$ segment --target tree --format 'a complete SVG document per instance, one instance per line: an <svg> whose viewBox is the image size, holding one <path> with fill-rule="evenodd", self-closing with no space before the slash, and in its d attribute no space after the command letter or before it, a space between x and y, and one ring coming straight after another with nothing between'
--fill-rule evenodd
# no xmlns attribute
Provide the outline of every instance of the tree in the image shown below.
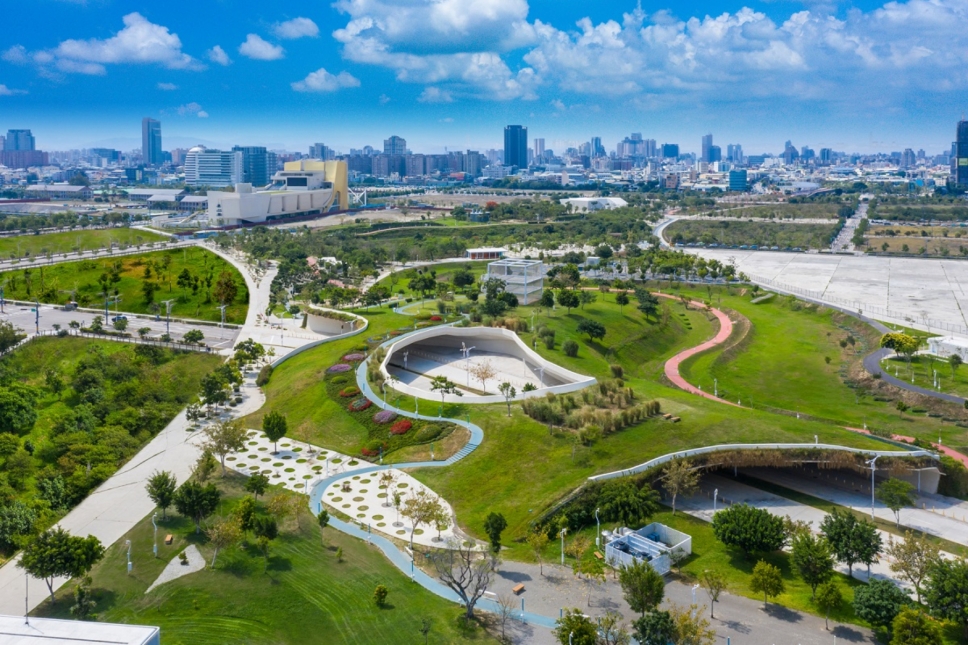
<svg viewBox="0 0 968 645"><path fill-rule="evenodd" d="M144 303L151 305L154 301L154 294L160 289L159 285L149 280L143 281L141 289ZM92 323L92 329L94 328Z"/></svg>
<svg viewBox="0 0 968 645"><path fill-rule="evenodd" d="M923 534L918 536L910 531L906 531L903 540L895 540L889 536L886 554L891 558L890 569L902 579L910 583L915 589L917 601L920 605L922 585L940 558L939 548L927 539Z"/></svg>
<svg viewBox="0 0 968 645"><path fill-rule="evenodd" d="M870 560L871 551L874 557L881 551L881 538L874 525L865 519L859 520L853 513L846 509L835 508L825 517L820 526L820 530L829 543L834 555L838 561L848 565L849 571L849 576L852 576L852 568L854 563Z"/></svg>
<svg viewBox="0 0 968 645"><path fill-rule="evenodd" d="M278 535L278 526L274 517L264 516L257 516L253 523L253 531L257 539L257 546L264 556L264 572L268 570L268 554L271 543Z"/></svg>
<svg viewBox="0 0 968 645"><path fill-rule="evenodd" d="M602 645L629 645L630 641L630 635L626 626L620 622L622 617L621 614L611 610L607 610L605 616L600 616L599 621L600 641Z"/></svg>
<svg viewBox="0 0 968 645"><path fill-rule="evenodd" d="M928 617L920 608L904 607L898 614L892 622L892 630L893 636L890 642L891 645L936 645L943 642L943 631L940 625Z"/></svg>
<svg viewBox="0 0 968 645"><path fill-rule="evenodd" d="M824 537L818 537L808 532L802 532L794 537L792 543L792 555L791 560L793 567L803 579L812 589L812 598L816 597L817 586L832 579L834 559L831 547Z"/></svg>
<svg viewBox="0 0 968 645"><path fill-rule="evenodd" d="M598 495L598 504L601 510L601 519L628 526L646 523L659 509L659 500L657 492L649 486L645 485L639 487L633 480L625 478L607 481L602 487Z"/></svg>
<svg viewBox="0 0 968 645"><path fill-rule="evenodd" d="M854 609L857 616L875 627L885 628L889 627L900 610L910 602L909 597L893 582L887 579L871 578L867 584L856 588L854 594Z"/></svg>
<svg viewBox="0 0 968 645"><path fill-rule="evenodd" d="M228 271L222 271L216 281L213 292L214 297L221 305L230 304L235 300L238 293L238 287L232 274Z"/></svg>
<svg viewBox="0 0 968 645"><path fill-rule="evenodd" d="M286 416L278 412L272 411L265 415L262 422L262 429L268 439L272 441L274 445L273 454L278 453L277 444L278 440L282 439L287 433L288 429Z"/></svg>
<svg viewBox="0 0 968 645"><path fill-rule="evenodd" d="M769 597L775 597L783 593L785 589L780 570L775 566L770 564L761 559L754 567L750 581L750 589L755 593L764 593L764 604L767 605Z"/></svg>
<svg viewBox="0 0 968 645"><path fill-rule="evenodd" d="M676 639L676 626L669 612L665 611L653 611L640 618L633 623L633 634L641 645L667 645Z"/></svg>
<svg viewBox="0 0 968 645"><path fill-rule="evenodd" d="M958 368L963 362L962 357L958 354L953 354L948 357L948 362L952 372L953 378Z"/></svg>
<svg viewBox="0 0 968 645"><path fill-rule="evenodd" d="M206 439L203 446L218 457L221 463L223 477L226 471L225 464L225 458L231 453L244 449L248 436L245 428L240 421L220 421L205 427L204 432Z"/></svg>
<svg viewBox="0 0 968 645"><path fill-rule="evenodd" d="M115 330L122 333L125 332L128 326L128 322L126 318L118 318L113 321L113 326Z"/></svg>
<svg viewBox="0 0 968 645"><path fill-rule="evenodd" d="M496 554L501 550L501 534L507 527L507 522L502 514L491 512L487 517L484 524L484 529L488 536L491 542L491 548Z"/></svg>
<svg viewBox="0 0 968 645"><path fill-rule="evenodd" d="M639 303L638 308L645 315L650 318L655 318L658 312L659 302L657 297L644 289L635 289L635 296Z"/></svg>
<svg viewBox="0 0 968 645"><path fill-rule="evenodd" d="M213 557L210 567L214 569L218 553L220 549L227 548L237 543L241 538L242 532L238 517L230 517L226 518L218 518L204 531L214 549Z"/></svg>
<svg viewBox="0 0 968 645"><path fill-rule="evenodd" d="M422 489L410 495L404 500L401 514L411 521L410 547L412 552L414 532L423 524L427 524L442 511L442 506L439 498L425 489Z"/></svg>
<svg viewBox="0 0 968 645"><path fill-rule="evenodd" d="M381 584L376 586L373 596L375 604L380 608L385 607L389 591L387 587Z"/></svg>
<svg viewBox="0 0 968 645"><path fill-rule="evenodd" d="M619 571L619 582L622 588L624 597L632 610L640 613L642 617L648 612L654 611L664 598L665 584L663 577L649 564L636 559L631 566L622 566Z"/></svg>
<svg viewBox="0 0 968 645"><path fill-rule="evenodd" d="M924 600L931 613L937 618L950 621L961 626L964 632L965 638L968 639L968 561L962 559L939 559L932 568L929 575L924 593Z"/></svg>
<svg viewBox="0 0 968 645"><path fill-rule="evenodd" d="M902 508L914 505L915 500L913 492L914 488L913 485L906 481L894 478L889 478L878 486L876 490L876 497L895 514L897 528L899 528L899 513Z"/></svg>
<svg viewBox="0 0 968 645"><path fill-rule="evenodd" d="M324 532L325 528L329 525L330 517L328 513L325 509L321 509L317 517L317 521L320 528L321 541L325 546L325 537Z"/></svg>
<svg viewBox="0 0 968 645"><path fill-rule="evenodd" d="M452 395L462 397L462 393L457 388L456 384L446 377L444 376L435 376L431 382L431 390L440 394L441 398L441 406L443 406L447 395Z"/></svg>
<svg viewBox="0 0 968 645"><path fill-rule="evenodd" d="M546 309L551 309L554 305L555 301L555 297L553 292L549 290L544 290L538 302L539 306Z"/></svg>
<svg viewBox="0 0 968 645"><path fill-rule="evenodd" d="M84 538L73 536L59 527L46 530L25 545L21 553L21 558L17 566L25 570L30 576L43 580L49 589L52 604L55 602L53 586L55 578L62 577L70 578L84 576L103 557L105 550L98 538L89 535Z"/></svg>
<svg viewBox="0 0 968 645"><path fill-rule="evenodd" d="M0 426L3 432L9 432L21 435L25 434L32 429L37 419L37 414L34 408L34 402L23 393L18 391L4 388L0 392Z"/></svg>
<svg viewBox="0 0 968 645"><path fill-rule="evenodd" d="M578 291L578 297L581 308L583 311L585 305L593 303L597 300L597 296L593 293L585 290Z"/></svg>
<svg viewBox="0 0 968 645"><path fill-rule="evenodd" d="M252 530L256 514L256 505L255 500L250 494L240 499L231 513L238 521L239 527L243 534L247 534L248 531Z"/></svg>
<svg viewBox="0 0 968 645"><path fill-rule="evenodd" d="M745 504L731 506L716 513L713 519L713 530L716 537L726 545L739 548L748 557L756 552L770 552L778 550L782 547L786 539L782 518L776 516L765 510L752 507Z"/></svg>
<svg viewBox="0 0 968 645"><path fill-rule="evenodd" d="M528 534L526 540L527 544L532 550L539 564L539 573L543 576L543 563L542 558L543 552L550 540L546 532L541 530L534 530Z"/></svg>
<svg viewBox="0 0 968 645"><path fill-rule="evenodd" d="M499 386L499 390L504 397L507 405L508 417L511 417L511 402L517 394L516 389L512 386L510 382L502 382Z"/></svg>
<svg viewBox="0 0 968 645"><path fill-rule="evenodd" d="M819 609L823 611L825 616L825 629L829 630L829 612L838 610L842 604L843 598L838 586L834 580L828 580L822 584L816 589L815 596L815 600Z"/></svg>
<svg viewBox="0 0 968 645"><path fill-rule="evenodd" d="M678 495L690 496L698 490L698 486L700 474L698 469L694 469L688 460L675 459L666 466L662 484L664 489L672 498L673 516L676 510L676 500Z"/></svg>
<svg viewBox="0 0 968 645"><path fill-rule="evenodd" d="M195 470L195 478L201 482L206 481L214 470L219 464L209 450L205 449L200 456L196 463Z"/></svg>
<svg viewBox="0 0 968 645"><path fill-rule="evenodd" d="M917 351L919 344L918 340L911 336L903 333L896 333L892 332L883 335L880 341L880 347L885 348L893 349L896 353L905 355L908 359Z"/></svg>
<svg viewBox="0 0 968 645"><path fill-rule="evenodd" d="M174 504L179 513L192 519L195 524L197 534L201 532L201 521L213 513L217 508L220 498L220 494L217 488L212 484L204 486L194 481L187 481L180 486L174 495Z"/></svg>
<svg viewBox="0 0 968 645"><path fill-rule="evenodd" d="M466 619L474 619L474 607L492 582L497 564L496 558L491 551L483 553L479 551L471 544L459 539L451 538L448 548L439 550L428 555L441 582L457 594L465 608Z"/></svg>
<svg viewBox="0 0 968 645"><path fill-rule="evenodd" d="M142 327L137 330L138 335L142 340L146 339L151 332L151 327Z"/></svg>
<svg viewBox="0 0 968 645"><path fill-rule="evenodd" d="M201 397L206 405L219 405L227 400L227 392L226 394L227 383L224 377L219 372L212 372L202 377L200 384L201 386Z"/></svg>
<svg viewBox="0 0 968 645"><path fill-rule="evenodd" d="M91 588L91 577L85 576L75 587L73 593L74 603L70 608L70 614L79 620L95 619L96 615L92 613L96 605Z"/></svg>
<svg viewBox="0 0 968 645"><path fill-rule="evenodd" d="M714 645L716 633L711 628L708 620L700 616L699 608L695 605L683 606L673 603L670 608L669 613L675 628L675 638L674 642L678 645Z"/></svg>
<svg viewBox="0 0 968 645"><path fill-rule="evenodd" d="M603 339L606 333L605 326L596 321L583 318L578 323L577 328L577 332L581 334L587 334L590 341L596 339Z"/></svg>
<svg viewBox="0 0 968 645"><path fill-rule="evenodd" d="M269 481L267 476L261 473L255 473L247 479L244 485L244 489L248 492L252 493L256 498L264 494L269 485Z"/></svg>
<svg viewBox="0 0 968 645"><path fill-rule="evenodd" d="M149 479L146 487L149 497L155 504L159 508L163 511L163 521L167 518L167 508L173 504L175 494L177 487L177 481L175 476L171 473L167 471L155 471Z"/></svg>
<svg viewBox="0 0 968 645"><path fill-rule="evenodd" d="M557 304L566 308L568 313L570 314L570 309L578 307L580 303L578 296L574 291L566 289L562 289L558 291L556 298Z"/></svg>
<svg viewBox="0 0 968 645"><path fill-rule="evenodd" d="M197 329L193 329L188 331L183 334L183 341L187 343L196 344L200 343L204 338L204 333Z"/></svg>
<svg viewBox="0 0 968 645"><path fill-rule="evenodd" d="M575 609L566 609L562 615L556 622L554 634L558 642L562 645L598 645L598 631L595 624L577 608Z"/></svg>
<svg viewBox="0 0 968 645"><path fill-rule="evenodd" d="M620 291L615 298L616 304L620 305L620 313L622 313L624 306L628 305L630 301L628 294L624 291Z"/></svg>
<svg viewBox="0 0 968 645"><path fill-rule="evenodd" d="M486 393L486 382L497 375L497 371L492 365L489 360L484 360L470 367L469 372L476 380L482 382L482 390Z"/></svg>
<svg viewBox="0 0 968 645"><path fill-rule="evenodd" d="M721 593L727 589L727 582L725 578L721 573L711 570L705 570L701 575L699 579L699 583L706 592L710 599L711 603L711 618L714 618L714 605L718 600Z"/></svg>

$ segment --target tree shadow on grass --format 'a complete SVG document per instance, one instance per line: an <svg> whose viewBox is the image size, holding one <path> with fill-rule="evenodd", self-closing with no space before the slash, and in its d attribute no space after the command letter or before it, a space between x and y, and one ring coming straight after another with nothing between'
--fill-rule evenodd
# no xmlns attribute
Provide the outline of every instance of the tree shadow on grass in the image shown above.
<svg viewBox="0 0 968 645"><path fill-rule="evenodd" d="M272 572L278 572L291 571L293 567L290 559L279 556L269 556L267 571Z"/></svg>

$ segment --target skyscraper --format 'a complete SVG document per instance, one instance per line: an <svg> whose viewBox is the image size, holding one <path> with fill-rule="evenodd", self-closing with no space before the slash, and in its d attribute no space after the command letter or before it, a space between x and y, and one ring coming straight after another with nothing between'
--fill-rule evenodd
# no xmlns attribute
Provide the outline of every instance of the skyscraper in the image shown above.
<svg viewBox="0 0 968 645"><path fill-rule="evenodd" d="M268 153L265 147L253 146L234 146L232 152L242 152L242 182L251 184L256 187L262 187L267 185L275 169L269 167L269 160Z"/></svg>
<svg viewBox="0 0 968 645"><path fill-rule="evenodd" d="M406 140L401 137L394 135L384 141L384 154L391 155L406 155L407 152L406 147Z"/></svg>
<svg viewBox="0 0 968 645"><path fill-rule="evenodd" d="M702 137L701 157L700 161L707 162L715 161L711 158L711 149L713 146L713 134L707 134Z"/></svg>
<svg viewBox="0 0 968 645"><path fill-rule="evenodd" d="M161 125L159 121L145 117L142 123L142 153L143 161L146 165L153 166L158 166L162 164L163 159Z"/></svg>
<svg viewBox="0 0 968 645"><path fill-rule="evenodd" d="M243 153L239 151L222 151L211 149L207 149L203 146L196 146L186 154L184 166L185 176L185 183L190 186L224 187L243 182Z"/></svg>
<svg viewBox="0 0 968 645"><path fill-rule="evenodd" d="M602 143L601 137L591 137L590 144L590 152L592 157L600 157L605 156L605 150Z"/></svg>
<svg viewBox="0 0 968 645"><path fill-rule="evenodd" d="M528 167L528 152L527 147L528 135L527 128L519 125L509 125L505 127L504 136L504 165L522 168Z"/></svg>
<svg viewBox="0 0 968 645"><path fill-rule="evenodd" d="M960 121L957 125L956 133L953 180L957 186L968 188L968 121Z"/></svg>
<svg viewBox="0 0 968 645"><path fill-rule="evenodd" d="M545 138L534 138L534 158L536 162L540 161L543 158L545 149Z"/></svg>
<svg viewBox="0 0 968 645"><path fill-rule="evenodd" d="M3 151L36 151L35 140L30 129L18 129L16 130L9 130L4 141Z"/></svg>

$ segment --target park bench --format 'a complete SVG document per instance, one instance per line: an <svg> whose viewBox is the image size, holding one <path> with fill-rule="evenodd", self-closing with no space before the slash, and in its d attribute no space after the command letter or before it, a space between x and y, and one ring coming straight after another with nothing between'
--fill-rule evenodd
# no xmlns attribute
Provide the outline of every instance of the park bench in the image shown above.
<svg viewBox="0 0 968 645"><path fill-rule="evenodd" d="M168 533L165 537L165 541L164 539L166 545L171 545L173 542L173 535Z"/></svg>
<svg viewBox="0 0 968 645"><path fill-rule="evenodd" d="M595 557L599 560L604 560L604 556L599 551L595 551L594 554Z"/></svg>
<svg viewBox="0 0 968 645"><path fill-rule="evenodd" d="M512 588L512 593L516 595L521 595L519 594L525 591L525 586L523 583L519 583L519 584Z"/></svg>
<svg viewBox="0 0 968 645"><path fill-rule="evenodd" d="M667 413L663 415L663 418L667 420L672 419L673 415L668 413Z"/></svg>

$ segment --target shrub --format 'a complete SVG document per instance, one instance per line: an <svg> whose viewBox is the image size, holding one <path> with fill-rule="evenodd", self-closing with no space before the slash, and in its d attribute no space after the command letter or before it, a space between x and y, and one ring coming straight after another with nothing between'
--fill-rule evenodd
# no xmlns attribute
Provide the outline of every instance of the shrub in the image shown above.
<svg viewBox="0 0 968 645"><path fill-rule="evenodd" d="M546 336L542 337L543 341L545 345L548 350L553 350L555 347L555 340L554 335L549 335L551 336Z"/></svg>
<svg viewBox="0 0 968 645"><path fill-rule="evenodd" d="M430 320L432 316L430 313L426 312L420 312L415 315L415 318L419 321L426 321Z"/></svg>
<svg viewBox="0 0 968 645"><path fill-rule="evenodd" d="M362 353L351 353L342 357L342 360L348 362L360 362L365 359L365 355Z"/></svg>
<svg viewBox="0 0 968 645"><path fill-rule="evenodd" d="M443 320L444 319L440 316L438 315L434 315L429 318L430 321L435 322L439 322Z"/></svg>
<svg viewBox="0 0 968 645"><path fill-rule="evenodd" d="M435 424L429 425L422 428L416 433L415 440L418 443L425 443L437 439L443 432L444 428Z"/></svg>
<svg viewBox="0 0 968 645"><path fill-rule="evenodd" d="M368 409L372 405L371 401L364 397L355 400L348 406L348 410L352 412L357 412L362 411Z"/></svg>
<svg viewBox="0 0 968 645"><path fill-rule="evenodd" d="M578 353L579 348L577 343L573 340L569 339L563 343L562 348L565 354L570 357L576 357Z"/></svg>
<svg viewBox="0 0 968 645"><path fill-rule="evenodd" d="M613 364L609 367L614 378L623 378L624 374L623 366L617 364Z"/></svg>
<svg viewBox="0 0 968 645"><path fill-rule="evenodd" d="M400 435L404 434L412 428L412 424L409 420L403 419L398 421L397 421L391 426L390 433L393 435Z"/></svg>
<svg viewBox="0 0 968 645"><path fill-rule="evenodd" d="M341 373L350 371L353 368L348 364L340 363L334 365L327 369L327 372L332 373Z"/></svg>
<svg viewBox="0 0 968 645"><path fill-rule="evenodd" d="M378 424L384 424L392 422L397 417L396 413L390 410L382 410L374 414L373 421Z"/></svg>
<svg viewBox="0 0 968 645"><path fill-rule="evenodd" d="M383 442L377 440L368 442L361 451L363 455L371 457L379 455L384 446Z"/></svg>
<svg viewBox="0 0 968 645"><path fill-rule="evenodd" d="M348 380L346 376L336 376L331 379L331 383L335 385L339 385L347 383Z"/></svg>
<svg viewBox="0 0 968 645"><path fill-rule="evenodd" d="M268 364L262 367L259 372L256 379L256 386L261 387L268 383L270 378L273 371L273 367Z"/></svg>
<svg viewBox="0 0 968 645"><path fill-rule="evenodd" d="M356 396L360 394L360 390L357 386L353 385L354 386L349 386L343 389L339 392L339 396L345 398Z"/></svg>

